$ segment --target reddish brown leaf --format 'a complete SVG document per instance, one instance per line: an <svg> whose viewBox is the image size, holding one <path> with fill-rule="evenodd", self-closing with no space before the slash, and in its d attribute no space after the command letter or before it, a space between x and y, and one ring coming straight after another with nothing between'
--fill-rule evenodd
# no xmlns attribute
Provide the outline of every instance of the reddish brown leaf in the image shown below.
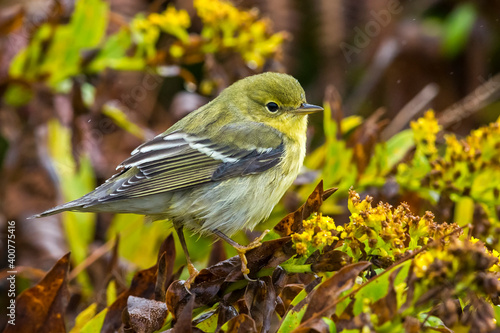
<svg viewBox="0 0 500 333"><path fill-rule="evenodd" d="M223 241L219 239L213 244L209 259L207 266L217 265L216 264L227 259L227 255L224 247L224 243Z"/></svg>
<svg viewBox="0 0 500 333"><path fill-rule="evenodd" d="M321 180L318 184L315 189L308 198L306 202L294 212L291 213L284 217L273 229L282 236L288 236L294 233L300 232L303 230L302 221L310 216L314 212L318 212L323 202L337 190L336 188L333 189L323 190L323 181Z"/></svg>
<svg viewBox="0 0 500 333"><path fill-rule="evenodd" d="M278 266L274 271L272 277L273 286L275 291L277 295L282 291L286 284L288 279L288 274L282 267Z"/></svg>
<svg viewBox="0 0 500 333"><path fill-rule="evenodd" d="M170 234L161 245L158 255L158 261L160 261L160 258L164 252L165 254L165 261L166 267L164 281L165 281L164 286L165 291L170 284L179 278L173 273L174 269L176 255L175 242L173 234Z"/></svg>
<svg viewBox="0 0 500 333"><path fill-rule="evenodd" d="M173 333L188 333L192 332L192 314L195 301L195 296L191 295L188 299L187 303L177 317L175 323L173 327Z"/></svg>
<svg viewBox="0 0 500 333"><path fill-rule="evenodd" d="M166 304L168 309L172 314L175 321L177 319L190 298L191 298L185 286L183 281L174 281L169 287L166 294ZM193 288L191 288L190 292L193 293Z"/></svg>
<svg viewBox="0 0 500 333"><path fill-rule="evenodd" d="M295 253L291 251L292 242L290 237L284 237L279 239L263 242L261 246L249 251L246 255L248 262L248 268L251 270L250 277L255 277L255 274L264 268L273 268L291 258ZM239 265L239 272L238 276L242 279L241 270L241 265Z"/></svg>
<svg viewBox="0 0 500 333"><path fill-rule="evenodd" d="M149 299L153 299L155 295L155 290L157 279L157 274L159 263L147 269L137 272L133 277L130 288L119 295L115 301L109 307L103 325L101 332L114 332L120 328L122 324L122 313L127 304L128 296L135 296ZM162 254L165 253L164 256L171 258L173 236L171 235L165 239L160 248L158 259L162 258ZM169 265L173 265L173 263L169 263Z"/></svg>
<svg viewBox="0 0 500 333"><path fill-rule="evenodd" d="M247 287L245 294L245 299L247 306L250 310L250 314L255 323L258 332L268 332L270 328L271 319L274 313L276 302L276 294L270 277L265 277L254 282L250 282Z"/></svg>
<svg viewBox="0 0 500 333"><path fill-rule="evenodd" d="M146 298L153 298L156 279L156 272L157 270L156 265L148 269L143 270L136 273L133 278L129 289L121 293L113 303L109 307L103 325L101 332L114 332L119 329L122 324L122 313L127 303L128 296L138 296Z"/></svg>
<svg viewBox="0 0 500 333"><path fill-rule="evenodd" d="M159 301L146 299L140 297L130 296L127 301L127 306L124 315L125 328L131 328L134 332L141 333L147 333L157 331L162 327L166 317L167 317L168 311L165 303Z"/></svg>
<svg viewBox="0 0 500 333"><path fill-rule="evenodd" d="M195 295L194 308L202 306L210 306L221 300L222 291L232 282L243 279L241 272L241 262L239 257L233 257L215 265L202 270L191 285L190 290L191 295L187 292L182 281L178 281L171 284L167 291L166 301L168 309L172 313L174 318L177 318L183 310L191 296ZM260 270L265 267L274 267L291 257L283 252L283 247L291 241L289 237L265 242L259 247L247 253L247 257L252 274L256 274ZM244 290L237 290L224 296L224 300L230 304L237 301L243 294ZM276 280L277 286L284 279L277 276Z"/></svg>
<svg viewBox="0 0 500 333"><path fill-rule="evenodd" d="M235 317L228 322L228 328L226 333L249 333L258 332L256 328L254 320L249 316L245 314L241 314L236 317Z"/></svg>
<svg viewBox="0 0 500 333"><path fill-rule="evenodd" d="M417 318L409 316L406 316L404 319L404 325L405 333L417 333L421 332L421 322Z"/></svg>
<svg viewBox="0 0 500 333"><path fill-rule="evenodd" d="M221 300L220 299L220 291L224 283L224 277L216 275L210 275L208 274L203 277L207 279L192 284L189 291L191 295L189 294L184 285L184 281L174 281L169 287L166 294L166 302L168 308L175 320L183 310L192 294L195 296L195 301L194 308L206 305L210 306Z"/></svg>
<svg viewBox="0 0 500 333"><path fill-rule="evenodd" d="M157 269L157 274L156 272L157 277L155 286L154 299L158 301L165 302L166 292L166 288L165 284L167 283L166 253L164 251L158 262Z"/></svg>
<svg viewBox="0 0 500 333"><path fill-rule="evenodd" d="M263 242L262 245L248 252L246 255L248 262L248 267L251 271L250 276L254 276L258 272L265 267L275 267L290 258L293 253L285 253L287 243L289 243L291 238L287 237L274 240ZM199 284L218 281L222 284L222 282L234 282L243 279L241 271L241 262L239 257L233 257L200 271L200 273L196 278L193 287Z"/></svg>
<svg viewBox="0 0 500 333"><path fill-rule="evenodd" d="M222 304L222 303L218 306L217 311L218 315L217 322L217 326L216 331L217 331L227 322L237 316L238 316L238 311L231 305Z"/></svg>
<svg viewBox="0 0 500 333"><path fill-rule="evenodd" d="M285 286L280 295L281 298L286 311L288 311L290 305L294 298L304 289L304 285L300 284L290 284L286 286Z"/></svg>
<svg viewBox="0 0 500 333"><path fill-rule="evenodd" d="M315 318L319 319L324 316L330 316L335 309L335 306L332 306L340 294L353 286L355 278L365 269L372 264L368 262L361 262L352 264L343 268L330 278L319 285L318 288L311 293L310 299L305 313L302 319L301 327L310 327L315 324Z"/></svg>
<svg viewBox="0 0 500 333"><path fill-rule="evenodd" d="M321 282L322 278L318 276L308 284L306 285L304 289L308 296L301 301L295 306L294 305L293 310L297 312L301 310L303 307L307 305L310 299L311 295L311 293L317 285L318 286Z"/></svg>
<svg viewBox="0 0 500 333"><path fill-rule="evenodd" d="M4 331L5 333L22 332L44 333L45 332L66 332L64 318L69 299L68 282L69 258L71 253L67 253L53 267L38 284L22 292L16 299L16 312L15 325L7 325Z"/></svg>
<svg viewBox="0 0 500 333"><path fill-rule="evenodd" d="M319 255L319 256L311 266L312 271L317 272L325 272L338 271L343 267L347 265L352 263L352 259L349 255L342 251L334 250L324 253Z"/></svg>

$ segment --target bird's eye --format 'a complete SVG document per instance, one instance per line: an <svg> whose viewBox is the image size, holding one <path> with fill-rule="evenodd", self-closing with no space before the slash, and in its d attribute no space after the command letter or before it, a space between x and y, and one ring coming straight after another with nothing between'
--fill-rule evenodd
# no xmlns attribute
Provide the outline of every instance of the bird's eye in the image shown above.
<svg viewBox="0 0 500 333"><path fill-rule="evenodd" d="M267 109L271 112L273 112L273 113L278 111L279 107L275 102L270 102L266 104Z"/></svg>

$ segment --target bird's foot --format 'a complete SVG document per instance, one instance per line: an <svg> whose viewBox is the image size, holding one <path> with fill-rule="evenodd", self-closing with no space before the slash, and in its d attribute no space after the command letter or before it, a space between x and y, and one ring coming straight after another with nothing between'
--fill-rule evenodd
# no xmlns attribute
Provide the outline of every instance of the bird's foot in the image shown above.
<svg viewBox="0 0 500 333"><path fill-rule="evenodd" d="M188 262L187 266L189 274L189 277L184 284L184 286L189 294L191 294L190 289L192 284L197 276L198 276L199 272L191 262Z"/></svg>
<svg viewBox="0 0 500 333"><path fill-rule="evenodd" d="M270 230L265 230L260 236L255 239L249 244L245 246L239 244L233 245L239 256L242 264L241 270L246 280L251 281L256 281L252 279L247 275L251 272L250 271L247 266L248 265L248 261L246 257L246 252L247 252L262 245L262 239L266 236L269 231Z"/></svg>

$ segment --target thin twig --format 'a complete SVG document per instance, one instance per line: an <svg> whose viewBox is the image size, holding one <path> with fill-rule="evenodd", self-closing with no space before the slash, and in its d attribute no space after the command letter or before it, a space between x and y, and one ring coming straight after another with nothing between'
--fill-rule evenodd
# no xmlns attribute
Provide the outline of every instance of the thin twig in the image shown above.
<svg viewBox="0 0 500 333"><path fill-rule="evenodd" d="M111 239L102 245L94 251L91 254L91 255L78 265L70 272L69 277L69 282L73 279L84 270L101 257L112 249L115 241L115 239Z"/></svg>
<svg viewBox="0 0 500 333"><path fill-rule="evenodd" d="M429 102L433 100L437 95L439 91L438 85L434 83L431 83L426 85L423 89L402 108L387 127L382 131L381 136L382 141L387 141L391 137L402 130L407 124L424 110L428 106Z"/></svg>
<svg viewBox="0 0 500 333"><path fill-rule="evenodd" d="M400 47L395 38L391 38L384 41L378 49L375 55L373 62L368 69L361 82L358 84L356 89L345 103L345 107L346 115L351 115L356 113L359 109L371 90L376 86L385 71L393 61L400 51Z"/></svg>
<svg viewBox="0 0 500 333"><path fill-rule="evenodd" d="M500 90L500 74L497 74L491 78L477 88L463 99L444 110L438 120L440 125L444 128L447 128L454 124L463 120L489 104L493 101L495 96Z"/></svg>

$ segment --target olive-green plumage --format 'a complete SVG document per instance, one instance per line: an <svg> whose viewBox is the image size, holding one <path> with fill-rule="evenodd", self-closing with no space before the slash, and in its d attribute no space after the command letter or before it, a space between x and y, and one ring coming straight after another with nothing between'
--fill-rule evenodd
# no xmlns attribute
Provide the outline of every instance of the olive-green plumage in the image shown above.
<svg viewBox="0 0 500 333"><path fill-rule="evenodd" d="M297 176L305 155L307 114L323 109L306 103L304 91L296 79L286 74L266 73L245 78L228 87L214 100L194 111L160 135L136 148L130 157L120 165L121 171L95 190L80 198L41 213L37 218L65 211L133 213L149 215L156 219L169 219L179 231L184 226L198 233L222 233L230 235L246 227L252 228L268 216L273 208Z"/></svg>

